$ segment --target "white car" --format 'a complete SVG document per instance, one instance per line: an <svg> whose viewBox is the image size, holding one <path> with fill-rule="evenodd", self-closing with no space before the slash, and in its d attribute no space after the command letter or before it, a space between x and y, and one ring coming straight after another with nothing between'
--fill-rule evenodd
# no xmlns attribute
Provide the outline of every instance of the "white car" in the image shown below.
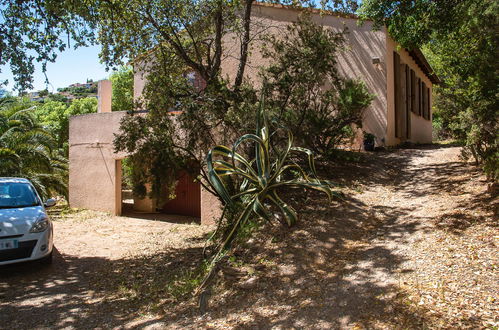
<svg viewBox="0 0 499 330"><path fill-rule="evenodd" d="M45 263L50 263L52 259L53 241L53 225L46 212L45 208L53 206L57 203L54 199L49 199L44 203L29 180L20 178L0 178L0 266L8 264L36 260L40 260Z"/></svg>

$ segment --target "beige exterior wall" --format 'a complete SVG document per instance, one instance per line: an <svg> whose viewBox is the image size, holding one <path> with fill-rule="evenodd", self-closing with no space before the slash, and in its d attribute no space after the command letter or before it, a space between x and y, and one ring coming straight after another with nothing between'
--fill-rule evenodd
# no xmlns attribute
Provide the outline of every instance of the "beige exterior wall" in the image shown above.
<svg viewBox="0 0 499 330"><path fill-rule="evenodd" d="M70 118L69 157L69 202L71 207L91 209L108 212L114 215L120 215L122 210L121 185L121 160L127 156L123 153L115 153L113 145L114 136L119 130L121 120L127 112L106 112L74 116ZM217 198L201 187L201 224L212 224L221 216L221 205ZM156 212L156 202L148 198L136 201L135 210L145 212Z"/></svg>
<svg viewBox="0 0 499 330"><path fill-rule="evenodd" d="M386 35L384 30L372 31L372 22L367 22L361 26L357 26L358 19L329 15L311 14L312 19L315 23L328 27L337 32L347 29L345 49L338 54L338 61L340 73L351 79L359 79L365 82L369 92L375 95L373 102L366 112L363 122L363 129L376 135L379 143L385 136L387 124L386 112L387 104L386 66L383 60L386 54ZM261 69L269 64L269 60L263 58L260 51L261 41L262 36L269 33L276 35L285 34L287 26L297 21L300 11L288 8L281 8L267 5L255 4L253 8L252 34L253 42L247 68L245 72L246 78L255 83L259 83L258 74ZM225 54L224 61L222 65L222 73L233 81L236 75L238 67L239 49L239 44L234 41L234 35L229 35L224 38ZM373 64L374 58L381 59L381 64Z"/></svg>
<svg viewBox="0 0 499 330"><path fill-rule="evenodd" d="M112 112L112 84L110 80L102 80L98 82L98 113Z"/></svg>
<svg viewBox="0 0 499 330"><path fill-rule="evenodd" d="M114 133L119 132L119 122L126 112L110 112L106 113L96 113L70 117L69 132L69 202L71 207L92 209L109 212L116 215L121 213L121 164L119 160L126 156L122 154L115 154L113 146Z"/></svg>
<svg viewBox="0 0 499 330"><path fill-rule="evenodd" d="M393 52L397 51L400 56L400 61L408 65L415 72L416 76L422 80L430 90L430 97L429 101L430 105L430 118L432 118L431 112L433 99L432 92L432 83L405 49L397 49L397 44L389 35L386 39L386 53L385 62L387 65L387 122L386 145L391 146L397 145L404 141L395 136L395 83L394 81ZM432 124L431 120L427 120L422 117L410 112L411 132L411 137L408 141L415 143L432 143Z"/></svg>

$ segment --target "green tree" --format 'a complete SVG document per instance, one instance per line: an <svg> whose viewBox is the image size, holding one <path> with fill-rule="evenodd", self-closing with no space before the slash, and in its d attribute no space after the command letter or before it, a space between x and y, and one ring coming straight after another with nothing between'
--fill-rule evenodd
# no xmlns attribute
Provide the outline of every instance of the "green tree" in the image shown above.
<svg viewBox="0 0 499 330"><path fill-rule="evenodd" d="M74 99L69 105L63 102L50 100L38 105L34 106L34 113L38 120L41 126L53 134L57 141L57 147L63 150L64 155L68 155L69 123L69 116L93 113L97 112L97 104L98 102L96 98L88 97L90 98Z"/></svg>
<svg viewBox="0 0 499 330"><path fill-rule="evenodd" d="M275 114L275 119L283 125L293 131L299 143L312 150L318 155L327 156L336 147L347 138L352 138L354 133L353 126L362 127L362 121L364 112L371 102L372 98L363 82L342 78L338 71L337 56L344 45L344 32L335 33L313 23L308 15L304 15L298 22L287 27L287 33L279 36L272 35L267 38L268 43L264 49L263 53L265 57L271 60L271 65L263 70L262 75L267 82L272 93L267 101ZM320 132L320 134L311 134L311 132ZM324 88L325 84L330 88Z"/></svg>
<svg viewBox="0 0 499 330"><path fill-rule="evenodd" d="M492 0L454 0L432 1L427 0L407 1L366 0L361 7L361 14L366 18L373 18L378 25L385 24L391 35L405 47L423 47L436 73L443 79L443 83L435 88L434 108L443 129L451 133L453 137L463 142L465 156L472 156L478 164L482 165L488 175L497 182L499 178L499 118L498 108L499 82L498 41L497 26L499 26L499 2Z"/></svg>
<svg viewBox="0 0 499 330"><path fill-rule="evenodd" d="M46 73L46 63L55 61L57 53L73 46L77 47L93 43L95 39L96 15L95 6L98 1L48 0L19 1L15 0L0 0L0 50L0 67L8 63L14 76L15 83L14 88L22 91L33 88L34 61L42 63L42 71Z"/></svg>
<svg viewBox="0 0 499 330"><path fill-rule="evenodd" d="M53 194L59 194L67 197L67 168L66 159L59 156L55 139L51 133L41 127L33 113L33 104L25 100L6 100L0 102L0 176L29 178L44 199Z"/></svg>
<svg viewBox="0 0 499 330"><path fill-rule="evenodd" d="M130 67L121 67L119 70L110 75L110 79L112 83L112 111L128 111L133 110L133 69Z"/></svg>
<svg viewBox="0 0 499 330"><path fill-rule="evenodd" d="M34 60L42 64L42 71L46 73L46 63L55 61L58 53L72 47L76 48L93 44L98 40L103 46L102 58L108 66L123 65L123 58L133 58L146 52L165 41L175 48L190 67L199 67L199 61L193 61L183 47L178 47L185 38L177 39L183 28L189 34L196 32L194 39L204 41L198 34L206 25L206 18L215 19L219 28L215 35L219 37L223 27L229 27L227 14L231 15L242 7L250 8L253 1L247 1L243 4L239 1L204 0L200 1L133 0L125 2L121 0L110 0L106 1L90 0L79 1L69 0L34 0L28 1L0 0L0 39L0 66L8 64L14 74L15 88L22 91L33 88ZM332 0L320 2L323 8L348 12L353 12L359 7L356 0ZM299 2L286 0L282 4L295 5L299 3L305 6L315 6L315 2L304 0ZM217 48L218 43L203 42L204 46L197 49L198 53L207 46ZM210 35L209 30L203 35Z"/></svg>

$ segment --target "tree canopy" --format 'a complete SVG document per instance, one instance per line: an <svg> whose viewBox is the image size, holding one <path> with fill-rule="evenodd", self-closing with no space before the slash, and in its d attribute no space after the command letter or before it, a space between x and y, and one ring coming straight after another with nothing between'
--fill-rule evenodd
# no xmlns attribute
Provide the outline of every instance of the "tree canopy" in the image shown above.
<svg viewBox="0 0 499 330"><path fill-rule="evenodd" d="M498 43L497 26L499 26L499 4L493 0L446 0L436 1L426 0L404 1L378 0L365 0L361 8L360 13L362 17L374 19L378 26L386 25L389 32L403 47L422 47L435 71L444 82L439 86L435 86L435 94L434 111L443 127L453 137L465 144L465 155L471 155L486 171L491 178L499 181L499 115L498 110L499 80Z"/></svg>
<svg viewBox="0 0 499 330"><path fill-rule="evenodd" d="M53 194L67 195L67 168L66 159L59 154L55 137L40 125L34 114L34 107L32 103L21 99L7 98L0 101L0 176L24 177L30 180L44 199Z"/></svg>
<svg viewBox="0 0 499 330"><path fill-rule="evenodd" d="M9 64L15 80L14 89L25 90L32 88L35 61L41 63L43 72L45 72L47 62L54 62L59 51L63 51L69 47L77 47L95 43L96 1L90 0L81 1L67 0L32 0L28 1L6 0L0 0L0 66ZM0 85L6 83L6 81L0 81Z"/></svg>

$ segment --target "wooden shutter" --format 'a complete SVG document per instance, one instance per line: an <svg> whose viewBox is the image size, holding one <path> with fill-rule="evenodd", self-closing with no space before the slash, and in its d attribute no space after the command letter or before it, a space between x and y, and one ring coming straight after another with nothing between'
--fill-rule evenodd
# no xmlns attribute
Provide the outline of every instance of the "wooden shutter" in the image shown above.
<svg viewBox="0 0 499 330"><path fill-rule="evenodd" d="M410 71L411 87L411 110L413 113L417 113L416 102L416 92L417 88L415 72L411 69Z"/></svg>
<svg viewBox="0 0 499 330"><path fill-rule="evenodd" d="M416 115L420 115L420 80L419 78L415 78L414 91L414 112Z"/></svg>
<svg viewBox="0 0 499 330"><path fill-rule="evenodd" d="M400 75L400 57L397 52L393 52L393 56L394 80L394 96L395 100L394 104L395 126L395 137L401 137L400 113L401 101Z"/></svg>
<svg viewBox="0 0 499 330"><path fill-rule="evenodd" d="M429 87L427 89L427 118L425 119L431 120L431 101L430 103L431 91Z"/></svg>
<svg viewBox="0 0 499 330"><path fill-rule="evenodd" d="M405 88L406 92L405 99L405 123L404 121L405 127L405 134L404 136L408 139L410 138L411 134L411 120L410 122L411 116L412 103L411 98L412 93L411 74L411 70L408 65L405 65Z"/></svg>
<svg viewBox="0 0 499 330"><path fill-rule="evenodd" d="M422 84L422 117L426 119L427 117L426 113L427 109L427 96L426 85L423 81Z"/></svg>
<svg viewBox="0 0 499 330"><path fill-rule="evenodd" d="M401 96L399 111L399 125L401 128L400 133L400 137L404 139L407 137L407 94L408 96L407 89L407 70L408 68L406 64L400 63L400 87L401 92L400 98Z"/></svg>
<svg viewBox="0 0 499 330"><path fill-rule="evenodd" d="M419 109L419 116L423 116L423 83L421 79L420 80L419 98L420 102Z"/></svg>

